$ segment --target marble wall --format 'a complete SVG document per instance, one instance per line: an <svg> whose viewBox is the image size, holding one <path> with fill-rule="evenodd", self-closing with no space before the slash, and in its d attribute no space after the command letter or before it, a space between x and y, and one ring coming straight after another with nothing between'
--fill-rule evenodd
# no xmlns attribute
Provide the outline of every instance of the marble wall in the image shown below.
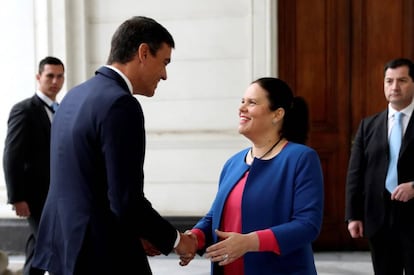
<svg viewBox="0 0 414 275"><path fill-rule="evenodd" d="M171 216L201 216L208 210L217 188L217 181L222 165L229 156L248 145L248 141L237 133L239 103L246 87L256 77L277 75L276 0L72 0L38 0L26 9L34 20L24 26L30 25L33 36L28 38L28 50L30 54L24 59L31 72L25 71L24 77L34 79L36 63L45 55L57 55L66 63L66 85L60 96L64 96L67 90L93 75L94 71L106 61L111 37L118 25L131 16L142 15L152 17L165 26L174 37L176 44L171 63L167 67L168 79L160 84L153 98L137 97L143 107L146 118L147 138L148 142L145 166L146 194L160 214ZM4 141L7 115L13 102L32 95L36 86L34 82L30 82L31 89L26 89L6 102L1 101L0 136ZM5 193L3 176L0 180L0 216L7 216L10 212L4 211ZM23 64L10 64L19 67ZM3 141L0 146L2 152Z"/></svg>

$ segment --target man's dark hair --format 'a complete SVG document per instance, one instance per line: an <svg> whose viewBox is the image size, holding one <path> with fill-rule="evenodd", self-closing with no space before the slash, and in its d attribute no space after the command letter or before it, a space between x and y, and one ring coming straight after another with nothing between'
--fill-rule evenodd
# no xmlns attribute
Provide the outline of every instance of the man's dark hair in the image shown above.
<svg viewBox="0 0 414 275"><path fill-rule="evenodd" d="M413 62L409 59L405 58L397 58L399 59L394 59L388 62L384 67L384 76L386 71L386 70L390 68L393 69L403 66L407 66L409 70L409 75L414 82L414 66Z"/></svg>
<svg viewBox="0 0 414 275"><path fill-rule="evenodd" d="M148 44L151 54L154 56L163 43L165 43L172 48L174 48L175 44L172 36L164 27L153 19L141 16L135 16L121 24L113 35L111 43L111 48L107 63L108 65L116 62L124 64L132 60L139 46L143 43Z"/></svg>
<svg viewBox="0 0 414 275"><path fill-rule="evenodd" d="M47 56L39 62L38 70L38 74L42 74L42 73L44 70L45 65L49 64L50 65L61 65L63 67L63 71L65 69L64 66L63 62L59 59L55 57L49 56Z"/></svg>

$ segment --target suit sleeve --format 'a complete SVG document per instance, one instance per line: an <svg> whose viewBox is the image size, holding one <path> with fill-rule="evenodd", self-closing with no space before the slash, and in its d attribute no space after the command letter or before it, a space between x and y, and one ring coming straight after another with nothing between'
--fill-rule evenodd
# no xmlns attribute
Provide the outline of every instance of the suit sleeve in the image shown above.
<svg viewBox="0 0 414 275"><path fill-rule="evenodd" d="M316 152L312 150L308 150L300 156L295 168L295 185L292 196L294 196L290 221L276 225L270 228L273 232L278 243L281 255L285 255L294 251L315 240L318 236L321 228L323 217L324 196L323 181L323 177L319 157Z"/></svg>
<svg viewBox="0 0 414 275"><path fill-rule="evenodd" d="M25 162L24 154L27 150L28 142L28 114L21 105L17 105L12 108L8 121L8 128L3 156L3 165L8 197L8 203L14 204L13 203L26 200L24 190L25 180L24 176Z"/></svg>
<svg viewBox="0 0 414 275"><path fill-rule="evenodd" d="M124 225L128 227L141 237L148 240L159 249L162 253L167 254L171 252L177 236L175 228L156 211L145 197L144 192L144 176L143 169L145 153L145 139L144 120L142 110L137 100L133 97L129 95L121 98L112 106L102 125L101 137L107 173L108 183L108 194L111 210L121 221Z"/></svg>
<svg viewBox="0 0 414 275"><path fill-rule="evenodd" d="M363 220L363 212L364 208L363 203L364 183L363 181L365 165L364 156L364 146L363 142L364 130L364 122L362 121L359 126L353 144L350 158L348 168L346 183L346 207L345 220L347 221L351 219L356 220Z"/></svg>

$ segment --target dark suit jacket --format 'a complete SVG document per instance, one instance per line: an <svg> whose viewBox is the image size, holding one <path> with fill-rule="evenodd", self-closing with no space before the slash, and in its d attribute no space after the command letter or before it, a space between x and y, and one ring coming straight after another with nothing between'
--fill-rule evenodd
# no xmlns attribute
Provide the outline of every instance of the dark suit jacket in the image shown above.
<svg viewBox="0 0 414 275"><path fill-rule="evenodd" d="M401 202L390 202L390 194L385 188L385 181L389 162L388 131L387 129L388 111L387 110L362 120L359 126L354 142L349 163L346 190L346 220L352 219L364 221L364 229L366 237L371 237L384 224L387 211L393 216L393 220L404 226L413 232L414 228L414 200L405 203ZM402 183L414 180L414 113L411 117L402 141L397 167L398 173L398 182ZM392 211L389 209L392 204Z"/></svg>
<svg viewBox="0 0 414 275"><path fill-rule="evenodd" d="M8 121L8 130L4 148L3 163L4 172L8 195L8 203L14 203L22 201L26 201L29 205L32 216L38 221L46 198L49 186L50 141L50 121L43 103L39 97L35 95L34 96L20 102L13 106Z"/></svg>
<svg viewBox="0 0 414 275"><path fill-rule="evenodd" d="M115 71L103 66L97 72L96 76L69 91L62 101L53 121L51 143L51 184L40 225L34 265L58 275L74 274L75 266L81 261L85 268L77 274L151 274L147 259L139 239L147 239L166 255L171 252L177 235L175 228L155 211L143 194L144 180L143 167L145 151L145 141L144 118L140 104L130 93L124 80Z"/></svg>

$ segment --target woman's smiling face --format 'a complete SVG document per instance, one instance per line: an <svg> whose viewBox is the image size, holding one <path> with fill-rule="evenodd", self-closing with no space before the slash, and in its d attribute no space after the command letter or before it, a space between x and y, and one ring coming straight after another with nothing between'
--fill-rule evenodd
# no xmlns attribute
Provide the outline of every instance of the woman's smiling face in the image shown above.
<svg viewBox="0 0 414 275"><path fill-rule="evenodd" d="M265 136L269 131L274 132L275 130L275 126L273 122L277 111L270 110L269 105L270 103L267 96L267 92L257 83L252 83L247 89L242 100L241 104L239 108L239 125L238 130L240 134L242 134L251 140L255 136Z"/></svg>

